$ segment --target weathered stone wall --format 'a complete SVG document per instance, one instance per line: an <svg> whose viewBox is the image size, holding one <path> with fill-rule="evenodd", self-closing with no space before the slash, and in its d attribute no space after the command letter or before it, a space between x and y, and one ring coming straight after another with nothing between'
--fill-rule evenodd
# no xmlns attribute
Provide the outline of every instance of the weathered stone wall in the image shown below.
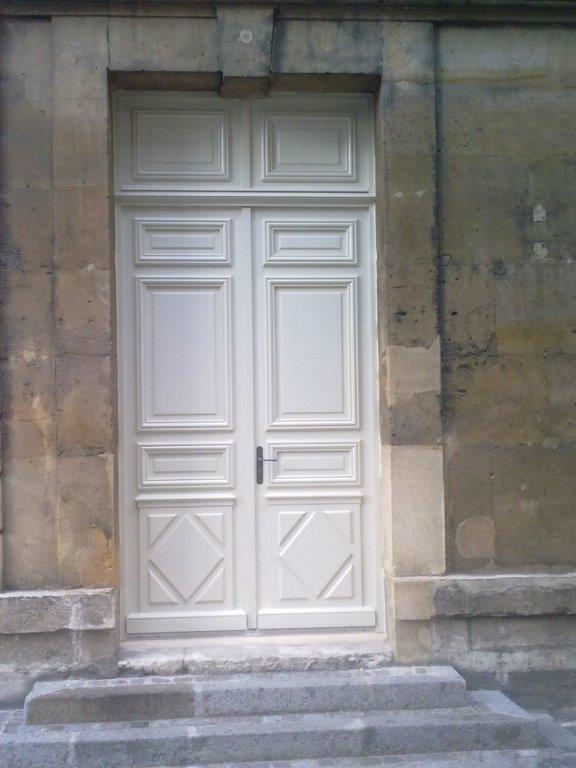
<svg viewBox="0 0 576 768"><path fill-rule="evenodd" d="M576 563L576 278L576 29L508 28L440 28L438 40L438 135L439 229L442 260L443 408L449 569L456 571L570 568Z"/></svg>
<svg viewBox="0 0 576 768"><path fill-rule="evenodd" d="M38 2L19 2L5 18L0 56L2 112L2 404L3 562L0 572L0 699L18 698L37 676L110 672L117 646L113 588L117 586L114 281L110 192L110 88L119 87L218 89L228 95L265 94L269 88L323 91L360 88L376 92L376 116L379 247L378 262L385 572L391 635L400 661L447 661L478 680L510 685L528 670L576 669L576 652L568 646L575 614L573 573L559 586L521 578L521 599L503 577L483 578L482 572L568 570L576 565L574 522L576 427L576 284L573 261L576 238L576 29L542 25L471 28L382 19L379 8L280 8L279 13L184 4L78 3L38 17ZM246 23L256 31L254 52L241 45L237 32ZM484 600L460 600L471 583ZM454 579L444 571L474 574Z"/></svg>
<svg viewBox="0 0 576 768"><path fill-rule="evenodd" d="M2 53L3 155L2 344L3 396L4 552L3 589L109 586L115 583L114 498L114 389L110 266L107 59L106 20L55 19L49 21L11 20L4 23Z"/></svg>

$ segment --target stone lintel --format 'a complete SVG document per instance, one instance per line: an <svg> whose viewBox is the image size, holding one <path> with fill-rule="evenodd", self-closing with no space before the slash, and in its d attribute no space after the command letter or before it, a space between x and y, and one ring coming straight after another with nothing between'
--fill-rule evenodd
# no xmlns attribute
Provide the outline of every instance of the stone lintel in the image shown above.
<svg viewBox="0 0 576 768"><path fill-rule="evenodd" d="M218 46L219 67L223 77L223 85L225 88L227 78L235 78L266 79L270 74L274 20L274 7L221 7L217 8Z"/></svg>
<svg viewBox="0 0 576 768"><path fill-rule="evenodd" d="M13 591L0 593L0 634L25 634L55 632L63 630L87 631L114 629L115 623L115 590L111 588L96 589Z"/></svg>
<svg viewBox="0 0 576 768"><path fill-rule="evenodd" d="M425 621L436 618L514 617L576 614L576 571L560 574L449 575L433 577L397 577L393 580L396 619L400 621Z"/></svg>

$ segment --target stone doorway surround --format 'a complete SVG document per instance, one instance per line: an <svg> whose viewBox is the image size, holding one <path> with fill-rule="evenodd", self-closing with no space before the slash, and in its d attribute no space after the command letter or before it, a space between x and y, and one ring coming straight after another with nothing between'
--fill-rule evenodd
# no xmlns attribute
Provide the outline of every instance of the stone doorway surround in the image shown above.
<svg viewBox="0 0 576 768"><path fill-rule="evenodd" d="M59 425L46 476L57 511L45 539L57 536L57 567L8 553L6 580L12 590L0 593L0 632L4 645L2 678L6 701L23 695L35 677L57 673L109 674L115 669L118 647L116 600L115 375L114 371L113 260L110 232L110 90L115 89L219 90L223 96L262 95L275 91L376 92L376 115L379 327L384 555L382 570L387 595L388 631L399 662L424 662L443 654L435 645L435 619L466 620L474 616L495 617L576 612L573 574L480 577L446 575L440 340L436 156L436 64L435 29L432 20L411 21L383 20L375 12L347 22L279 16L270 7L217 7L216 20L200 4L188 15L169 14L156 18L121 16L54 15L34 30L29 20L14 25L3 62L15 78L23 65L19 58L26 49L26 70L37 78L47 57L52 59L53 100L49 103L53 166L45 172L53 206L56 264L53 337L45 340L38 330L38 346L55 344ZM45 571L43 582L62 585L62 589L13 589L34 581L34 568ZM89 318L77 296L90 296L100 309ZM82 432L77 430L78 411L88 401L91 407ZM7 491L12 497L22 490L14 483Z"/></svg>

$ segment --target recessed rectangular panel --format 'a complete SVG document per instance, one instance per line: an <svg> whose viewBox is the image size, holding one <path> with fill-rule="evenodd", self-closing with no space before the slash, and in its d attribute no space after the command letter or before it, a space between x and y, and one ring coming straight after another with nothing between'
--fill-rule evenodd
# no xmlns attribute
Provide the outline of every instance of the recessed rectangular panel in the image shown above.
<svg viewBox="0 0 576 768"><path fill-rule="evenodd" d="M230 144L227 111L154 111L134 110L132 114L134 143L133 148L134 178L141 180L149 178L205 180L209 181L229 179L229 160Z"/></svg>
<svg viewBox="0 0 576 768"><path fill-rule="evenodd" d="M179 278L138 279L139 289L139 348L141 384L141 428L209 429L224 428L230 426L230 356L228 279L210 280Z"/></svg>
<svg viewBox="0 0 576 768"><path fill-rule="evenodd" d="M356 221L283 221L265 220L266 231L265 240L266 246L265 263L269 265L331 265L356 265Z"/></svg>
<svg viewBox="0 0 576 768"><path fill-rule="evenodd" d="M263 128L264 158L263 181L269 180L276 181L280 180L349 181L355 179L355 118L353 114L329 114L315 113L285 114L265 114Z"/></svg>
<svg viewBox="0 0 576 768"><path fill-rule="evenodd" d="M136 232L136 264L164 265L187 264L193 265L214 264L230 264L230 230L232 222L227 219L220 220L154 219L137 218L135 222Z"/></svg>
<svg viewBox="0 0 576 768"><path fill-rule="evenodd" d="M231 485L231 444L214 444L206 445L197 444L193 445L140 445L140 484L143 489L157 487L218 487Z"/></svg>
<svg viewBox="0 0 576 768"><path fill-rule="evenodd" d="M270 426L280 428L296 427L301 428L353 426L357 421L355 278L347 280L268 280L269 378Z"/></svg>
<svg viewBox="0 0 576 768"><path fill-rule="evenodd" d="M358 443L319 443L311 442L299 444L269 444L269 454L274 461L270 463L270 484L275 485L299 485L306 486L318 484L323 486L349 484L357 484L359 480L358 457Z"/></svg>

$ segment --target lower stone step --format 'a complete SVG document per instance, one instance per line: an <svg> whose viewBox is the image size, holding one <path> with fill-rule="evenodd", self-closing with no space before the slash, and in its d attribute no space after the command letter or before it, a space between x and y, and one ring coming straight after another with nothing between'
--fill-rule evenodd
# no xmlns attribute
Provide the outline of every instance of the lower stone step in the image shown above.
<svg viewBox="0 0 576 768"><path fill-rule="evenodd" d="M209 766L212 768L576 768L576 754L570 755L553 750L541 749L543 750L523 750L456 752L431 755L409 755L385 757L349 758L296 761L285 761L270 763L230 763ZM193 765L185 768L205 768L205 766Z"/></svg>
<svg viewBox="0 0 576 768"><path fill-rule="evenodd" d="M464 706L466 688L464 679L451 667L390 667L377 669L222 675L128 678L37 683L24 704L28 724L59 724L79 722L98 722L276 714L283 713L417 709Z"/></svg>
<svg viewBox="0 0 576 768"><path fill-rule="evenodd" d="M167 722L57 726L21 726L13 731L5 731L0 738L0 765L4 768L29 768L40 765L44 768L90 768L168 766L210 765L235 761L260 762L286 760L313 760L323 758L361 757L507 749L534 749L549 745L540 736L537 720L530 717L508 716L479 703L473 706L444 709L307 714L185 720Z"/></svg>

